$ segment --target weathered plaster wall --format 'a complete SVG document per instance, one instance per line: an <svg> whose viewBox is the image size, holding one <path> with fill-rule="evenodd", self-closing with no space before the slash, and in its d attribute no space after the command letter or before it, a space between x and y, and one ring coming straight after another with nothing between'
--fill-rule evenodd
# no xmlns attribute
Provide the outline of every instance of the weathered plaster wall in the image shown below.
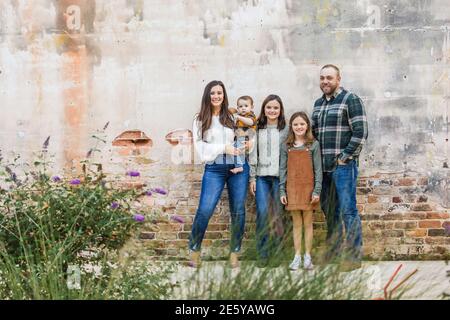
<svg viewBox="0 0 450 320"><path fill-rule="evenodd" d="M127 169L137 169L143 172L144 183L161 185L172 191L160 202L173 209L179 201L195 201L198 193L198 168L177 165L169 160L181 145L173 147L164 140L167 132L179 128L190 129L193 116L198 110L204 85L214 78L225 81L231 103L243 93L255 97L257 114L264 96L274 92L283 98L288 114L300 109L311 111L313 102L320 94L318 79L320 65L333 62L342 68L343 85L364 98L368 115L370 135L361 160L361 175L373 181L358 199L364 214L370 210L385 214L395 203L385 195L395 196L398 189L379 191L375 187L393 187L399 177L407 176L426 182L410 193L417 198L401 201L414 204L420 195L426 195L430 211L444 212L438 230L443 230L450 205L449 175L450 17L447 0L357 0L343 1L321 0L302 1L286 0L204 0L198 1L150 0L2 0L0 4L0 101L1 108L0 147L4 154L12 150L21 153L25 160L31 159L33 150L38 150L47 136L51 136L50 151L55 153L59 171L82 158L93 145L89 135L109 121L108 138L102 157L106 171L120 175ZM140 129L152 139L152 146L131 157L111 144L122 131ZM368 196L385 192L384 204L368 203ZM188 221L196 204L190 203L191 209L185 212ZM448 249L448 239L442 238L441 245ZM175 233L175 240L185 240Z"/></svg>

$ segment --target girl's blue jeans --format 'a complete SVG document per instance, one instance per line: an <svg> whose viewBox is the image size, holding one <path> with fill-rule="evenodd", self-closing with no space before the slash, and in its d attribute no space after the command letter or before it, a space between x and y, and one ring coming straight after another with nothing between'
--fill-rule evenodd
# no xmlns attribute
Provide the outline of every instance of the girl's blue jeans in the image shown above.
<svg viewBox="0 0 450 320"><path fill-rule="evenodd" d="M231 252L240 252L242 240L244 234L245 220L245 205L247 196L249 177L249 166L247 162L243 165L244 171L234 175L230 170L234 168L233 161L222 161L219 163L205 164L205 166L198 209L195 216L189 241L189 248L193 251L200 251L202 242L210 219L213 214L226 184L228 191L230 212L231 214L231 231L230 248Z"/></svg>
<svg viewBox="0 0 450 320"><path fill-rule="evenodd" d="M256 192L255 196L256 200L256 243L258 258L261 259L268 259L271 245L275 247L279 247L284 233L282 220L283 206L280 200L279 178L274 176L257 176L256 181ZM269 244L270 234L270 225L271 223L275 224L277 234L275 235L273 243ZM274 217L269 217L271 212Z"/></svg>

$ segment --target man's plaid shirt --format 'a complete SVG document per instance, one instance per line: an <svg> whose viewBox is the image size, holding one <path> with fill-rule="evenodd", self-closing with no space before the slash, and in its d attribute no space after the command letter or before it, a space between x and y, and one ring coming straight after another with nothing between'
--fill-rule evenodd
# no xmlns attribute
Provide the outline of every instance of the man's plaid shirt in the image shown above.
<svg viewBox="0 0 450 320"><path fill-rule="evenodd" d="M366 115L362 100L356 95L347 91L343 88L339 88L328 101L324 95L315 102L312 117L312 125L313 133L320 143L322 153L323 165L323 171L328 172L334 171L336 167L338 158L344 161L357 158L368 136L368 127Z"/></svg>

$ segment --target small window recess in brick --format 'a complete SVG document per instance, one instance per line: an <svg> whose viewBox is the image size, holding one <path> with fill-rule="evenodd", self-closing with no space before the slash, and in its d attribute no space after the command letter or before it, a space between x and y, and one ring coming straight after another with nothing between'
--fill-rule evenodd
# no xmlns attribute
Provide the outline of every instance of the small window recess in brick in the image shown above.
<svg viewBox="0 0 450 320"><path fill-rule="evenodd" d="M112 145L116 147L120 147L132 150L132 155L138 155L142 152L138 151L141 149L147 149L147 150L153 146L153 142L143 131L139 130L129 130L122 133L113 140Z"/></svg>
<svg viewBox="0 0 450 320"><path fill-rule="evenodd" d="M170 131L165 137L166 141L170 143L170 144L174 146L179 144L184 145L191 145L193 141L193 136L191 130L185 129L177 129Z"/></svg>

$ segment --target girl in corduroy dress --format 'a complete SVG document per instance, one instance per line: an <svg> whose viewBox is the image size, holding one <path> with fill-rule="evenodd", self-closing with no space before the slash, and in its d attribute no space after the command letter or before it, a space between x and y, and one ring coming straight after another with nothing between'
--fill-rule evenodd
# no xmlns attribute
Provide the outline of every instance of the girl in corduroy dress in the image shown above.
<svg viewBox="0 0 450 320"><path fill-rule="evenodd" d="M322 170L320 144L313 137L310 120L305 112L297 112L292 115L290 120L288 136L285 143L281 146L280 159L280 197L281 201L285 206L286 211L291 213L293 221L293 234L295 251L295 255L290 267L291 270L298 270L302 264L302 258L301 254L303 226L305 233L305 252L303 262L304 269L310 270L314 267L312 262L311 255L313 232L313 211L319 208L319 200L322 184Z"/></svg>

